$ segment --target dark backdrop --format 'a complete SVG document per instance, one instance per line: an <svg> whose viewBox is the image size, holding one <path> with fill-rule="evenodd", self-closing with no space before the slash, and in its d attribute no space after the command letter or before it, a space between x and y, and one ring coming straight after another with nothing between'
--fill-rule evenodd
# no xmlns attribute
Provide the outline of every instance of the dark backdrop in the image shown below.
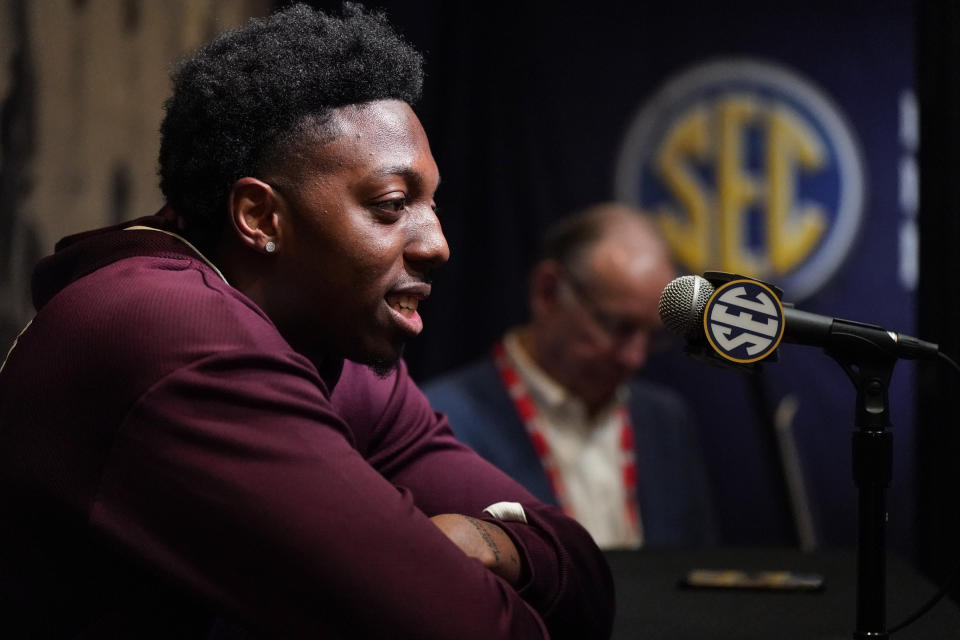
<svg viewBox="0 0 960 640"><path fill-rule="evenodd" d="M921 107L921 247L921 263L919 331L926 335L939 336L941 350L956 359L960 352L960 338L957 334L960 306L956 283L960 260L956 247L960 234L960 184L956 151L960 148L960 79L957 74L960 63L960 4L947 0L920 3L918 13L918 89ZM918 379L918 521L919 557L921 569L939 581L946 578L960 563L960 432L954 402L960 393L957 375L945 375L947 367L930 363L920 369ZM954 581L953 598L960 602L960 581Z"/></svg>

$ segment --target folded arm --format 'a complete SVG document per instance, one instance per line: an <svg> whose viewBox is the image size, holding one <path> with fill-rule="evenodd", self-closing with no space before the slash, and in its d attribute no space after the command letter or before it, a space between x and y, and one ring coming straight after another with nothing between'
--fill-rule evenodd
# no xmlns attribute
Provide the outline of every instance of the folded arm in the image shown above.
<svg viewBox="0 0 960 640"><path fill-rule="evenodd" d="M481 520L501 529L513 543L520 557L520 573L516 583L520 595L541 614L553 638L606 638L610 633L614 608L613 582L605 559L585 529L554 506L542 504L524 488L455 439L444 417L433 412L424 396L408 378L402 366L393 377L364 384L340 385L373 375L350 363L331 398L338 412L356 425L370 425L368 430L357 431L358 447L371 464L390 481L409 490L415 503L427 516L455 513ZM486 508L501 502L516 502L521 512L509 511L496 515ZM346 390L363 388L365 395L346 394Z"/></svg>
<svg viewBox="0 0 960 640"><path fill-rule="evenodd" d="M211 608L256 630L284 637L484 638L540 638L548 635L541 617L510 584L456 546L417 504L415 492L394 485L358 451L350 428L320 392L309 368L296 358L236 352L199 361L168 376L134 406L117 436L90 519L92 525L124 553L208 603Z"/></svg>

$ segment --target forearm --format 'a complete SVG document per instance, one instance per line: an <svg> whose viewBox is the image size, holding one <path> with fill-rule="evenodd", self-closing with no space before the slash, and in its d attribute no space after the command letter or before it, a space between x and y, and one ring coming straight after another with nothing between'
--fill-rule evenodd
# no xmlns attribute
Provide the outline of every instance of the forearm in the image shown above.
<svg viewBox="0 0 960 640"><path fill-rule="evenodd" d="M521 575L514 583L519 594L542 615L553 638L609 638L614 610L614 597L612 580L605 558L585 529L558 509L538 502L512 481L471 452L453 455L451 466L472 479L467 483L446 482L457 502L479 520L496 527L508 537L520 557ZM494 497L517 502L522 518L513 517L508 513L496 518L484 508L497 501ZM435 492L415 494L414 499L433 516L436 509L452 506L452 502L437 504Z"/></svg>
<svg viewBox="0 0 960 640"><path fill-rule="evenodd" d="M612 576L603 555L585 529L558 509L548 505L527 503L524 507L528 523L514 522L502 522L503 529L513 538L530 573L519 592L543 617L553 640L605 639L611 635L615 605L615 597Z"/></svg>
<svg viewBox="0 0 960 640"><path fill-rule="evenodd" d="M524 571L517 548L500 525L459 514L440 514L430 518L441 531L468 556L478 560L495 574L505 579L514 587L518 587L528 571Z"/></svg>
<svg viewBox="0 0 960 640"><path fill-rule="evenodd" d="M543 615L553 638L606 638L609 634L613 608L613 590L605 566L597 563L592 550L592 540L576 527L567 527L569 519L553 510L541 510L529 504L527 510L540 525L532 525L528 522L506 522L489 518L481 520L458 514L441 514L430 518L467 556L478 560L492 572L508 581ZM565 543L562 547L552 543L545 531L550 531ZM557 532L557 528L570 528L566 533Z"/></svg>

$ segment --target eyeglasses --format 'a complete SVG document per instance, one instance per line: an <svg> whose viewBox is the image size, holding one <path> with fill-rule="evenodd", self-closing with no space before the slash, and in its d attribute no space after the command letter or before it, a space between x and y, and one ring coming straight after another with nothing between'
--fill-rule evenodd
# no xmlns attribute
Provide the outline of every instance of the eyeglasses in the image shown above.
<svg viewBox="0 0 960 640"><path fill-rule="evenodd" d="M563 279L573 297L587 313L596 326L609 338L617 343L624 343L641 334L648 336L651 350L660 350L670 345L670 337L662 331L659 324L653 326L649 323L641 321L610 312L602 308L591 295L586 286L582 283L568 271L564 271Z"/></svg>

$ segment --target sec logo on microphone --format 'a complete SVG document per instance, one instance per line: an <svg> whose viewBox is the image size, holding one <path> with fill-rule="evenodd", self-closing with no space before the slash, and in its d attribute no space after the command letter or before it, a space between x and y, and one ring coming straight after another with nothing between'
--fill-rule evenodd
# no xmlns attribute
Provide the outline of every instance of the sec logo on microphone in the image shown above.
<svg viewBox="0 0 960 640"><path fill-rule="evenodd" d="M864 164L852 129L840 108L808 79L781 64L746 58L730 58L706 62L674 75L642 105L624 137L616 167L616 197L649 212L655 218L683 269L695 273L713 269L779 283L788 299L799 300L816 293L838 269L851 250L861 223L864 195Z"/></svg>
<svg viewBox="0 0 960 640"><path fill-rule="evenodd" d="M765 284L753 280L741 279L729 282L716 289L705 307L703 318L705 335L712 348L721 357L737 363L750 363L759 361L774 352L779 345L784 333L784 310L777 295Z"/></svg>

